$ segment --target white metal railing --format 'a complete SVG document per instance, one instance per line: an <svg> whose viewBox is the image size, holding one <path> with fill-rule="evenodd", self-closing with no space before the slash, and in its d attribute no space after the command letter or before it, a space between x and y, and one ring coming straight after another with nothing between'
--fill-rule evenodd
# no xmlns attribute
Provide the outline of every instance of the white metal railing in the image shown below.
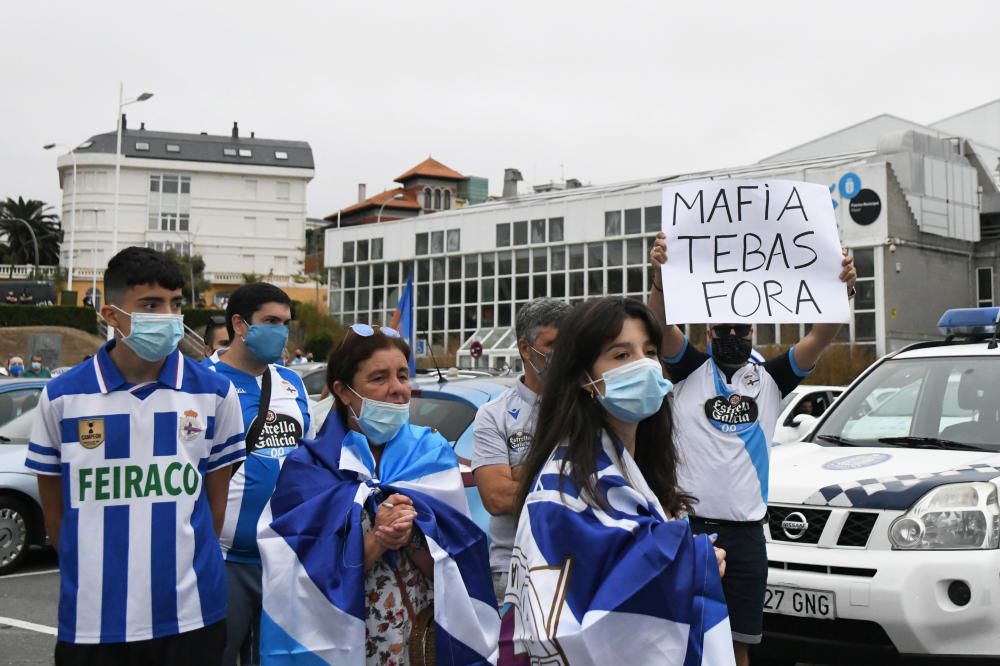
<svg viewBox="0 0 1000 666"><path fill-rule="evenodd" d="M279 286L292 287L315 288L317 283L312 280L289 275L261 275L259 279ZM10 265L0 264L0 281L7 279L22 280L29 280L35 269L34 265L14 265L12 273ZM244 273L219 271L204 273L204 279L213 284L240 284L244 282ZM79 280L89 282L95 277L99 280L103 280L104 267L74 266L73 273L74 281ZM39 266L37 271L47 278L55 277L58 266Z"/></svg>
<svg viewBox="0 0 1000 666"><path fill-rule="evenodd" d="M14 265L11 272L12 266L0 264L0 279L8 279L23 280L30 279L35 270L35 265ZM55 275L57 268L56 266L39 266L38 271L44 275L51 277Z"/></svg>

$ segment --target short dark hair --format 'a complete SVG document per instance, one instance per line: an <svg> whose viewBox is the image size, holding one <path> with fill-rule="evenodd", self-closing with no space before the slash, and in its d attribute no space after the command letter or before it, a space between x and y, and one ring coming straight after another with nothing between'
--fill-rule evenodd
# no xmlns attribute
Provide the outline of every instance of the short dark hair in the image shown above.
<svg viewBox="0 0 1000 666"><path fill-rule="evenodd" d="M333 393L333 385L337 380L352 386L354 377L360 364L372 357L379 350L396 348L402 352L405 358L409 361L411 352L408 344L401 337L393 337L382 334L379 326L373 326L374 334L369 336L362 336L349 329L345 335L331 351L327 361L326 382L329 389ZM347 406L339 400L335 400L334 404L337 415L346 424L348 415Z"/></svg>
<svg viewBox="0 0 1000 666"><path fill-rule="evenodd" d="M216 330L221 329L227 329L225 317L220 315L209 317L209 320L205 327L205 331L203 336L203 340L206 345L211 345L213 341L213 335Z"/></svg>
<svg viewBox="0 0 1000 666"><path fill-rule="evenodd" d="M117 253L109 262L104 274L104 283L106 301L110 303L120 302L128 290L139 285L156 285L171 290L181 289L184 285L183 274L175 261L165 254L150 248L130 246Z"/></svg>
<svg viewBox="0 0 1000 666"><path fill-rule="evenodd" d="M232 323L233 316L238 315L249 325L253 314L266 304L272 302L286 305L292 309L292 302L289 296L281 289L271 284L263 282L243 284L232 293L226 307L226 319L225 324L231 341L234 337L235 333Z"/></svg>

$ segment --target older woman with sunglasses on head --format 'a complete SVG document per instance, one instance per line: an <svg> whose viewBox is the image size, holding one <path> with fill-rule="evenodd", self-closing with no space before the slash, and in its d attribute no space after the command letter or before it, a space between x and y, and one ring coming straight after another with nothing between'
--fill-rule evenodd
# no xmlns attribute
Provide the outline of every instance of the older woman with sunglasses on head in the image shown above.
<svg viewBox="0 0 1000 666"><path fill-rule="evenodd" d="M489 656L496 645L499 626L488 562L487 537L470 519L459 464L448 442L434 430L409 424L409 347L393 328L354 324L329 357L326 381L337 401L317 441L306 442L286 460L271 501L258 526L265 575L262 663L276 662L307 652L336 663L394 664L404 666L419 657L447 654L439 663L468 663L454 658L457 654ZM430 641L418 640L439 625L449 628Z"/></svg>

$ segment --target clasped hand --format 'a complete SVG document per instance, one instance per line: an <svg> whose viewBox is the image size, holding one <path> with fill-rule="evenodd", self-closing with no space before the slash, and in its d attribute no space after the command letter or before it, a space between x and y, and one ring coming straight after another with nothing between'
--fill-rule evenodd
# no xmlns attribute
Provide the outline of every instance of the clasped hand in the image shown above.
<svg viewBox="0 0 1000 666"><path fill-rule="evenodd" d="M395 493L378 506L375 517L374 532L377 542L384 548L388 550L397 550L407 545L413 537L413 521L417 514L411 499L401 494Z"/></svg>

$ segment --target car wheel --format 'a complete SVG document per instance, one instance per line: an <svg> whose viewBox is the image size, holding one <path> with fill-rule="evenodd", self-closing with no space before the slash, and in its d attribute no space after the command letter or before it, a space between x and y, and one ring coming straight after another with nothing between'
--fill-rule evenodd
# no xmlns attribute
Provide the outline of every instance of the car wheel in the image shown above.
<svg viewBox="0 0 1000 666"><path fill-rule="evenodd" d="M0 497L0 576L13 572L21 566L28 553L30 541L30 529L31 514L28 506L23 500L13 497Z"/></svg>

